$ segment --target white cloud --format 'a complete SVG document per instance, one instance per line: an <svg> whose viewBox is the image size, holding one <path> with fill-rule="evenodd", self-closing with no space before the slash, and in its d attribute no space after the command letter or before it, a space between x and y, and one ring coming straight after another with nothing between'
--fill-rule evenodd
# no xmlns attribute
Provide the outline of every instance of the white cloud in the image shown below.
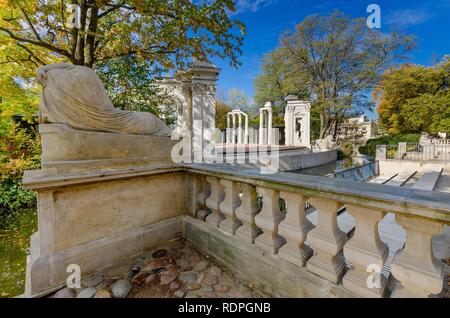
<svg viewBox="0 0 450 318"><path fill-rule="evenodd" d="M237 0L236 3L236 10L235 14L246 12L256 12L261 8L274 3L277 1L275 0Z"/></svg>
<svg viewBox="0 0 450 318"><path fill-rule="evenodd" d="M408 9L402 10L392 11L386 18L386 23L390 25L396 25L402 27L406 27L421 24L431 19L433 16L428 10L424 9Z"/></svg>

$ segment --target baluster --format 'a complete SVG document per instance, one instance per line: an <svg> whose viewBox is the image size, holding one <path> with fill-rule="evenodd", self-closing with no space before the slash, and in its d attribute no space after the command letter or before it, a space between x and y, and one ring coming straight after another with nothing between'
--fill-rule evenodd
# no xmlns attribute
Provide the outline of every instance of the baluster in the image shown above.
<svg viewBox="0 0 450 318"><path fill-rule="evenodd" d="M279 225L278 233L286 239L286 244L281 247L278 253L279 257L300 266L304 266L306 260L310 258L313 252L311 248L304 244L307 234L310 230L314 228L313 224L306 219L305 208L306 198L297 193L287 192L281 192L280 197L286 202L287 213L285 218Z"/></svg>
<svg viewBox="0 0 450 318"><path fill-rule="evenodd" d="M255 238L261 234L262 230L257 227L255 221L255 216L259 213L260 209L257 200L257 196L256 189L254 186L247 184L239 184L239 187L242 192L241 204L236 210L236 215L240 221L244 224L236 230L236 235L243 240L254 244Z"/></svg>
<svg viewBox="0 0 450 318"><path fill-rule="evenodd" d="M256 215L255 220L256 225L264 232L255 239L255 245L272 254L277 254L278 250L285 242L284 238L278 235L278 225L283 218L283 216L279 208L279 192L275 190L264 188L257 188L257 191L263 195L263 205L260 213Z"/></svg>
<svg viewBox="0 0 450 318"><path fill-rule="evenodd" d="M427 297L431 294L436 294L442 291L444 278L444 267L442 262L435 257L432 248L432 237L441 232L444 225L429 219L407 216L408 215L396 214L396 220L404 229L406 233L406 242L405 247L394 259L391 271L394 277L399 281L391 297Z"/></svg>
<svg viewBox="0 0 450 318"><path fill-rule="evenodd" d="M221 212L224 214L225 218L222 222L220 222L219 228L225 232L231 235L235 235L236 229L242 225L241 221L237 219L235 210L239 207L240 203L241 204L239 196L239 190L235 181L228 180L224 180L224 179L219 181L225 187L225 198L219 206Z"/></svg>
<svg viewBox="0 0 450 318"><path fill-rule="evenodd" d="M206 200L206 206L210 209L212 213L207 216L205 220L216 227L218 227L220 222L226 217L220 212L219 207L220 203L224 200L225 195L223 187L220 183L219 178L215 177L208 176L206 179L210 184L211 191L210 195Z"/></svg>
<svg viewBox="0 0 450 318"><path fill-rule="evenodd" d="M307 261L307 269L312 272L336 284L337 284L344 272L345 268L345 263L344 258L341 252L346 239L346 234L339 229L337 223L337 213L343 204L332 200L320 198L310 198L309 200L316 209L318 214L316 227L307 234L307 244L314 249L314 255Z"/></svg>
<svg viewBox="0 0 450 318"><path fill-rule="evenodd" d="M343 286L349 290L360 296L367 297L383 297L385 290L387 280L380 274L388 255L388 248L381 240L378 231L378 223L386 214L382 211L351 204L346 204L346 211L356 219L356 228L353 236L345 245L343 249L345 258L352 263L352 268L347 272L343 278ZM374 264L376 268L368 270L368 266ZM374 284L371 289L367 283Z"/></svg>
<svg viewBox="0 0 450 318"><path fill-rule="evenodd" d="M197 218L202 220L205 221L206 217L211 213L206 206L206 200L209 196L210 194L210 190L207 182L206 181L206 176L202 175L201 176L197 176L196 180L197 186L198 191L196 197L197 203L199 208L198 209L196 215Z"/></svg>

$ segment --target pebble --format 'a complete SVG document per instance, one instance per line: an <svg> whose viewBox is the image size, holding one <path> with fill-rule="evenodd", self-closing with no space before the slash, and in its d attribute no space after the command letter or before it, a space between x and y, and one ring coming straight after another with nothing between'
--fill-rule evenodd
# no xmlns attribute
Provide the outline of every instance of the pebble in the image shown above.
<svg viewBox="0 0 450 318"><path fill-rule="evenodd" d="M206 273L204 276L203 281L202 279L202 284L207 285L214 285L218 283L218 276L210 273Z"/></svg>
<svg viewBox="0 0 450 318"><path fill-rule="evenodd" d="M180 258L177 260L177 264L182 268L189 267L190 265L190 263L183 257L184 258Z"/></svg>
<svg viewBox="0 0 450 318"><path fill-rule="evenodd" d="M170 290L174 291L179 289L180 287L181 286L179 282L175 280L176 281L171 282L169 286Z"/></svg>
<svg viewBox="0 0 450 318"><path fill-rule="evenodd" d="M187 287L188 290L196 290L201 288L202 286L201 284L197 283L190 283L192 284L188 284Z"/></svg>
<svg viewBox="0 0 450 318"><path fill-rule="evenodd" d="M202 288L202 292L209 293L214 291L214 289L210 286L205 286Z"/></svg>
<svg viewBox="0 0 450 318"><path fill-rule="evenodd" d="M179 276L180 280L186 283L193 283L197 281L197 275L192 273L184 273Z"/></svg>
<svg viewBox="0 0 450 318"><path fill-rule="evenodd" d="M160 249L158 250L153 253L152 252L152 257L155 259L159 259L163 258L167 256L167 250L163 249Z"/></svg>
<svg viewBox="0 0 450 318"><path fill-rule="evenodd" d="M222 271L218 266L214 265L210 267L209 272L212 274L216 275L220 275L222 272Z"/></svg>
<svg viewBox="0 0 450 318"><path fill-rule="evenodd" d="M141 272L135 276L132 281L134 284L138 285L142 285L150 274L146 272Z"/></svg>
<svg viewBox="0 0 450 318"><path fill-rule="evenodd" d="M82 280L82 285L86 286L87 287L95 287L99 285L99 284L103 282L104 278L103 276L99 275L95 275L86 278Z"/></svg>
<svg viewBox="0 0 450 318"><path fill-rule="evenodd" d="M74 289L66 287L57 292L51 297L54 298L74 298L76 297L76 293Z"/></svg>
<svg viewBox="0 0 450 318"><path fill-rule="evenodd" d="M111 294L106 290L104 289L100 289L102 290L97 291L94 297L95 298L112 298Z"/></svg>
<svg viewBox="0 0 450 318"><path fill-rule="evenodd" d="M151 285L157 282L158 276L159 275L154 274L149 276L148 276L145 281L146 286L147 285Z"/></svg>
<svg viewBox="0 0 450 318"><path fill-rule="evenodd" d="M176 292L174 292L173 296L177 298L182 298L186 293L186 291L181 289L177 290Z"/></svg>
<svg viewBox="0 0 450 318"><path fill-rule="evenodd" d="M220 284L220 283L214 286L215 291L219 292L220 293L225 293L229 291L230 290L230 286L224 284Z"/></svg>
<svg viewBox="0 0 450 318"><path fill-rule="evenodd" d="M127 280L123 279L115 282L111 287L112 292L114 297L117 298L124 298L128 295L131 290L132 286L130 282Z"/></svg>
<svg viewBox="0 0 450 318"><path fill-rule="evenodd" d="M178 272L174 270L171 270L161 273L160 278L160 284L163 285L168 285L175 280L178 276Z"/></svg>
<svg viewBox="0 0 450 318"><path fill-rule="evenodd" d="M96 289L92 287L89 287L84 289L78 294L77 298L92 298L96 293Z"/></svg>
<svg viewBox="0 0 450 318"><path fill-rule="evenodd" d="M200 272L202 272L207 269L208 263L204 261L200 261L194 268L195 271Z"/></svg>

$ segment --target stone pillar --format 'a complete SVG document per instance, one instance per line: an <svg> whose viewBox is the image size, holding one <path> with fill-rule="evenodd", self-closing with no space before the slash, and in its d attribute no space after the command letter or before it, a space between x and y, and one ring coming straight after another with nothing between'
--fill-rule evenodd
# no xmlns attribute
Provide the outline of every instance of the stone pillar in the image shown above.
<svg viewBox="0 0 450 318"><path fill-rule="evenodd" d="M260 211L257 200L256 188L252 185L240 183L239 187L242 192L241 204L236 210L236 215L240 221L244 224L236 230L236 235L243 240L252 244L254 244L255 238L263 232L258 228L255 222L255 217Z"/></svg>
<svg viewBox="0 0 450 318"><path fill-rule="evenodd" d="M248 116L249 115L245 114L245 123L244 140L244 144L248 144L249 142L249 131Z"/></svg>
<svg viewBox="0 0 450 318"><path fill-rule="evenodd" d="M346 239L346 234L339 229L337 223L337 212L342 207L341 203L332 200L321 198L311 198L308 200L317 210L318 217L316 227L307 234L307 244L314 249L314 254L307 263L307 269L312 272L336 284L338 283L345 271L345 262L341 252Z"/></svg>
<svg viewBox="0 0 450 318"><path fill-rule="evenodd" d="M264 232L255 239L255 245L272 254L277 254L279 249L285 242L284 238L278 235L278 225L283 218L283 216L279 208L279 192L271 189L258 187L256 191L263 195L263 205L260 213L255 218L255 224Z"/></svg>
<svg viewBox="0 0 450 318"><path fill-rule="evenodd" d="M238 119L238 142L236 143L241 144L243 143L242 140L242 116L241 112L239 112L237 113Z"/></svg>
<svg viewBox="0 0 450 318"><path fill-rule="evenodd" d="M206 222L211 224L215 227L218 227L220 223L225 217L221 212L219 207L220 203L224 200L225 195L223 187L220 182L220 178L208 176L206 179L210 186L211 190L210 195L206 200L206 206L213 212L206 217Z"/></svg>
<svg viewBox="0 0 450 318"><path fill-rule="evenodd" d="M225 218L219 225L219 228L226 233L231 235L235 235L236 229L240 227L242 223L236 216L236 210L241 204L239 196L239 192L236 181L222 179L220 182L223 186L225 190L225 196L224 200L220 203L219 207Z"/></svg>
<svg viewBox="0 0 450 318"><path fill-rule="evenodd" d="M237 143L236 138L236 117L234 111L232 114L232 122L233 126L232 133L232 144L236 144Z"/></svg>
<svg viewBox="0 0 450 318"><path fill-rule="evenodd" d="M381 240L378 231L378 224L385 214L383 211L373 209L347 203L346 208L347 213L354 217L356 221L356 228L353 236L345 245L343 250L345 258L352 263L352 268L347 272L343 278L343 286L347 289L360 296L374 298L383 297L387 281L384 276L380 275L388 254L388 248ZM368 283L373 283L373 288L368 287ZM379 288L374 284L377 280L379 283ZM371 269L367 266L373 266L378 268ZM373 270L378 272L374 274Z"/></svg>
<svg viewBox="0 0 450 318"><path fill-rule="evenodd" d="M310 113L310 107L311 107L309 103L308 102L306 106L305 104L305 114L303 117L303 127L304 131L302 135L302 137L303 145L309 148L311 148L311 132Z"/></svg>
<svg viewBox="0 0 450 318"><path fill-rule="evenodd" d="M377 145L376 148L376 160L386 160L387 158L387 146L385 145Z"/></svg>
<svg viewBox="0 0 450 318"><path fill-rule="evenodd" d="M232 143L231 140L231 129L230 124L231 126L230 117L231 113L227 113L227 121L226 138L226 143Z"/></svg>
<svg viewBox="0 0 450 318"><path fill-rule="evenodd" d="M391 271L393 276L400 282L396 287L391 297L397 298L408 297L421 298L441 292L443 287L444 275L444 267L442 262L435 257L432 248L432 237L442 232L443 224L434 221L429 219L409 216L400 214L396 214L396 222L402 226L406 233L406 240L405 247L394 259Z"/></svg>
<svg viewBox="0 0 450 318"><path fill-rule="evenodd" d="M274 144L273 139L272 122L272 108L269 108L268 113L268 120L267 131L268 129L267 136L267 144L270 145Z"/></svg>
<svg viewBox="0 0 450 318"><path fill-rule="evenodd" d="M259 139L258 143L261 145L264 144L263 135L264 137L263 126L264 114L264 110L262 109L260 109L260 114L259 131Z"/></svg>
<svg viewBox="0 0 450 318"><path fill-rule="evenodd" d="M188 72L190 76L192 85L192 95L193 141L194 162L199 163L212 160L215 156L214 151L215 142L214 138L215 128L215 101L216 83L220 70L213 65L209 63L200 62L196 61L189 67Z"/></svg>
<svg viewBox="0 0 450 318"><path fill-rule="evenodd" d="M297 193L282 191L279 196L286 202L287 212L285 219L280 223L278 233L285 238L286 244L280 248L278 253L279 257L300 266L304 266L306 260L310 258L312 254L312 249L308 246L304 244L307 234L314 226L306 219L305 208L306 198Z"/></svg>

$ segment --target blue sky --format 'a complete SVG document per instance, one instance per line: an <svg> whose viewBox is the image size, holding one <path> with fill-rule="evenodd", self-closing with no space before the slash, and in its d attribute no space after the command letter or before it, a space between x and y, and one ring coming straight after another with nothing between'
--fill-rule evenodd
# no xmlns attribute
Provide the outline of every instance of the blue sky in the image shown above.
<svg viewBox="0 0 450 318"><path fill-rule="evenodd" d="M353 17L367 17L366 9L369 4L378 4L381 8L381 32L389 32L390 28L395 25L407 34L414 34L418 41L416 49L409 53L410 57L409 62L426 65L432 64L434 55L442 56L450 53L450 0L372 0L366 1L356 0L255 0L237 0L237 11L233 16L246 24L247 32L243 47L242 66L236 70L230 67L227 60L213 59L214 64L222 69L218 86L219 94L227 94L228 90L234 87L241 89L251 97L254 95L253 81L260 71L261 61L264 55L277 47L282 31L291 30L304 18L309 15L314 14L326 15L337 9Z"/></svg>

